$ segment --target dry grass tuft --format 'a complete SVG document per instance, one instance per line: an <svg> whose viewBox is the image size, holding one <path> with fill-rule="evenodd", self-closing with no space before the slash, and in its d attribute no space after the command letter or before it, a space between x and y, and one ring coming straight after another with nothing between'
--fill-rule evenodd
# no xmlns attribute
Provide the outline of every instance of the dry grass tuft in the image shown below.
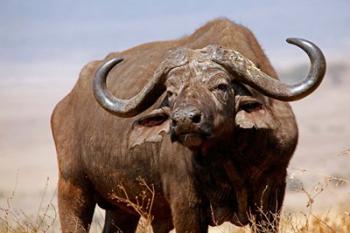
<svg viewBox="0 0 350 233"><path fill-rule="evenodd" d="M148 185L144 179L138 176L137 180L139 184L143 189L139 194L135 196L134 201L130 198L124 186L120 185L119 184L118 189L123 192L123 196L119 196L112 194L111 196L119 202L123 203L132 208L138 213L141 218L137 231L139 233L153 233L151 224L153 220L152 209L155 195L154 184Z"/></svg>
<svg viewBox="0 0 350 233"><path fill-rule="evenodd" d="M287 215L282 218L280 229L280 232L301 233L314 233L312 232L319 233L346 233L350 232L350 215L346 212L343 213L333 214L318 215L314 214L307 214L303 213L291 215Z"/></svg>
<svg viewBox="0 0 350 233"><path fill-rule="evenodd" d="M55 195L55 193L52 197L49 204L43 205L44 199L46 195L49 180L47 177L47 180L44 191L42 195L40 203L38 209L37 214L34 216L26 214L24 211L15 209L12 205L13 200L15 196L16 188L12 191L11 195L7 199L6 206L0 208L0 233L41 233L54 232L54 228L57 218L57 214L55 206L52 202Z"/></svg>
<svg viewBox="0 0 350 233"><path fill-rule="evenodd" d="M349 180L340 177L330 176L322 174L317 174L323 176L323 182L318 182L311 190L307 190L301 183L300 192L304 193L307 198L305 205L305 211L297 213L283 213L280 220L279 232L284 233L350 233L350 212L346 211L328 212L321 214L315 213L313 206L317 203L317 199L321 193L325 191L329 187L338 187L349 184ZM243 233L268 232L271 227L280 219L276 214L274 220L264 222L263 225L258 225L253 218L250 219L252 223L252 230L247 227L236 230L235 232ZM303 169L298 169L301 173L310 172Z"/></svg>

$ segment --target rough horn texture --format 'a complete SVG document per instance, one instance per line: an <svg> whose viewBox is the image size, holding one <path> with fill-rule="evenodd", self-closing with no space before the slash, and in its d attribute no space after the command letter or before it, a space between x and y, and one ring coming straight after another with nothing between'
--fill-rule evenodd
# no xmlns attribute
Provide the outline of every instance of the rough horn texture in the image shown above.
<svg viewBox="0 0 350 233"><path fill-rule="evenodd" d="M258 68L255 64L238 52L233 50L229 50L217 47L213 47L213 60L240 76L240 80L246 84L249 85L267 96L284 101L293 101L301 99L312 93L321 83L325 74L326 68L326 63L325 58L321 50L316 45L309 41L303 39L289 38L288 42L296 45L304 50L310 58L311 66L308 74L301 82L291 85L286 84L267 75Z"/></svg>

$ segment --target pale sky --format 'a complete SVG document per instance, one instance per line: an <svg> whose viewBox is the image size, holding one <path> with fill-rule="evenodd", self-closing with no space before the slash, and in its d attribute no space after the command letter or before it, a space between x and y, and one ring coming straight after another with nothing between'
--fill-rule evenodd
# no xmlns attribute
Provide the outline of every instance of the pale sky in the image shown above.
<svg viewBox="0 0 350 233"><path fill-rule="evenodd" d="M325 1L307 0L281 1L274 0L260 1L212 1L206 0L188 1L184 0L170 1L158 0L132 1L54 0L2 0L0 10L0 75L5 76L30 74L31 70L36 70L35 64L45 64L53 73L57 71L53 68L57 63L60 71L65 73L65 69L71 66L77 67L76 73L86 63L91 60L101 59L110 52L121 50L143 43L155 40L162 40L178 38L184 35L189 34L209 20L218 17L226 17L250 28L262 45L274 65L281 68L287 64L307 62L307 58L295 47L285 43L286 37L299 37L308 39L318 44L329 58L344 58L350 53L350 0Z"/></svg>

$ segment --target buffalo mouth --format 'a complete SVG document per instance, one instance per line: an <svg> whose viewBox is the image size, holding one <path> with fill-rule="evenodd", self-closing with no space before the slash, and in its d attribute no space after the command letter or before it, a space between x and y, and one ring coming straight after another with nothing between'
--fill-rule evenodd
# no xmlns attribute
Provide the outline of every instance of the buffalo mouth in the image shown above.
<svg viewBox="0 0 350 233"><path fill-rule="evenodd" d="M204 139L203 135L196 133L188 133L184 134L180 134L178 137L180 142L187 147L191 148L200 146L204 140L205 138Z"/></svg>
<svg viewBox="0 0 350 233"><path fill-rule="evenodd" d="M173 131L171 133L171 140L172 142L176 142L176 141L191 149L195 149L199 147L204 143L210 138L210 134L205 132L185 132L177 133Z"/></svg>

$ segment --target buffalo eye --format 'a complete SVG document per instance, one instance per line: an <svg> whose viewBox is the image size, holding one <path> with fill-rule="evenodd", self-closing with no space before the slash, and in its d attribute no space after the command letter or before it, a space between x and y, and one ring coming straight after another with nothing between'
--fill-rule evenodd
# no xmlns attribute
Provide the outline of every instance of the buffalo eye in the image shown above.
<svg viewBox="0 0 350 233"><path fill-rule="evenodd" d="M215 96L218 101L224 104L225 103L226 103L229 97L229 95L230 85L225 83L221 83L210 89Z"/></svg>
<svg viewBox="0 0 350 233"><path fill-rule="evenodd" d="M219 84L212 89L215 91L227 92L229 88L229 85L224 83L220 83L222 84Z"/></svg>
<svg viewBox="0 0 350 233"><path fill-rule="evenodd" d="M244 103L241 103L240 108L240 110L244 110L246 112L250 113L254 111L256 111L262 109L262 103L255 101L248 101Z"/></svg>

